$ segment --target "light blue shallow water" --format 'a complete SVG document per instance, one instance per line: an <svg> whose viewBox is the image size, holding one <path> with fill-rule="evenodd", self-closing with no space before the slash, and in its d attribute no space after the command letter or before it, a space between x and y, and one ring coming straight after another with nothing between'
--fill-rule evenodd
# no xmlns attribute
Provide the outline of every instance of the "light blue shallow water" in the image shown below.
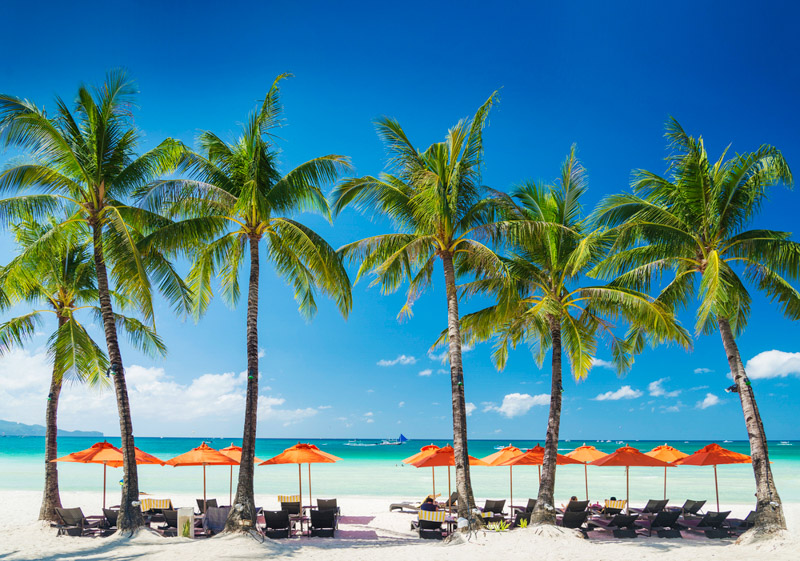
<svg viewBox="0 0 800 561"><path fill-rule="evenodd" d="M315 464L312 468L312 485L315 496L366 496L421 497L432 491L431 469L403 465L400 461L431 441L411 441L401 446L351 447L344 440L320 439L308 441L344 460L333 464ZM44 437L1 437L0 442L0 490L41 490L43 477ZM171 493L202 493L202 467L139 466L140 489L157 496L167 496ZM774 476L783 502L800 502L800 440L785 443L771 442L770 450ZM668 495L675 503L687 498L714 500L713 468L685 466L668 469ZM720 466L718 470L721 504L748 504L753 502L754 480L750 464ZM297 492L298 470L296 465L257 466L255 483L257 496L266 497ZM62 491L101 491L103 466L62 463L58 465ZM624 468L588 467L589 493L593 500L612 496L625 497ZM509 469L501 467L473 467L472 474L476 497L507 498L509 490ZM660 468L631 468L631 501L635 503L663 496L664 470ZM199 446L203 440L187 438L142 438L135 439L139 448L165 460ZM557 501L572 495L584 496L584 468L580 466L558 467L556 491ZM513 470L514 494L519 499L536 495L538 479L536 466L520 466ZM207 467L208 496L227 497L231 472L229 467ZM267 460L298 441L288 439L258 439L255 455ZM59 439L59 456L87 448L97 441L92 438L67 437ZM508 441L477 440L469 443L470 455L483 457L495 452L495 446L508 445ZM689 454L709 443L705 441L673 441L667 443ZM447 493L447 468L436 468L436 493ZM108 492L114 494L122 474L121 469L108 469ZM736 452L749 453L749 443L733 441L719 444ZM631 441L630 445L644 452L665 442ZM605 452L611 452L624 443L586 442ZM565 453L584 443L561 441L559 452ZM222 448L231 444L230 440L206 439L213 448ZM536 445L537 441L513 441L513 445L524 449ZM307 468L303 466L303 484L306 493ZM119 439L107 438L112 444L119 445ZM447 441L432 441L441 447Z"/></svg>

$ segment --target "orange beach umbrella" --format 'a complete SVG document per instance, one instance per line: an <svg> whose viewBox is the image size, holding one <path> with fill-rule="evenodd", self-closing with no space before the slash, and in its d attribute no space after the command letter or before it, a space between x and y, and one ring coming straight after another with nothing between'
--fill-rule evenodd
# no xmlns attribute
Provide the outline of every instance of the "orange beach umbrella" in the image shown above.
<svg viewBox="0 0 800 561"><path fill-rule="evenodd" d="M667 463L644 454L637 449L626 445L607 455L590 463L590 465L603 466L624 466L626 469L626 513L629 513L629 468L641 466L648 467L664 467Z"/></svg>
<svg viewBox="0 0 800 561"><path fill-rule="evenodd" d="M645 453L648 456L670 463L688 456L689 455L665 443L664 445L660 445ZM666 490L667 486L667 465L664 468L664 499L668 498Z"/></svg>
<svg viewBox="0 0 800 561"><path fill-rule="evenodd" d="M206 466L213 465L239 465L238 461L210 447L204 441L200 446L167 461L166 464L174 467L183 466L203 466L203 510L206 511Z"/></svg>
<svg viewBox="0 0 800 561"><path fill-rule="evenodd" d="M585 480L586 500L589 500L588 485L588 463L606 456L607 454L598 450L592 446L584 444L585 445L580 446L574 450L566 454L566 456L574 460L584 463L585 473Z"/></svg>
<svg viewBox="0 0 800 561"><path fill-rule="evenodd" d="M301 502L302 504L302 483L301 464L308 464L309 496L309 505L313 504L311 492L311 471L310 464L315 463L333 463L342 459L336 456L323 451L313 444L302 443L298 443L272 458L261 463L258 465L297 464L298 466L299 487Z"/></svg>
<svg viewBox="0 0 800 561"><path fill-rule="evenodd" d="M433 444L431 444L422 447L419 452L409 457L402 460L402 463L411 464L424 458L436 451L440 449L440 447ZM432 495L435 499L436 494L435 491L435 468L431 466L432 473L432 477L433 491Z"/></svg>
<svg viewBox="0 0 800 561"><path fill-rule="evenodd" d="M534 465L538 466L539 483L541 483L541 467L543 464L545 449L538 444L536 446L502 464L510 466L519 465ZM557 453L556 460L557 465L579 464L582 463Z"/></svg>
<svg viewBox="0 0 800 561"><path fill-rule="evenodd" d="M236 446L231 442L231 445L225 448L218 450L223 454L233 459L238 463L241 464L242 447ZM232 504L232 488L233 468L233 464L230 467L230 477L229 500L229 504ZM254 456L254 462L258 463L262 461L262 460Z"/></svg>
<svg viewBox="0 0 800 561"><path fill-rule="evenodd" d="M451 489L450 466L455 466L454 453L453 446L447 445L410 464L418 468L425 467L448 466L448 504L451 493ZM487 464L482 460L472 456L468 456L469 465L474 466L486 466Z"/></svg>
<svg viewBox="0 0 800 561"><path fill-rule="evenodd" d="M103 464L103 509L106 505L106 468L110 466L115 468L123 466L123 454L121 450L106 441L96 443L89 448L81 451L72 453L57 459L52 460L52 462L66 462L89 463ZM148 464L164 465L166 463L156 457L135 448L135 460L137 465Z"/></svg>
<svg viewBox="0 0 800 561"><path fill-rule="evenodd" d="M522 455L524 454L519 448L509 445L494 453L481 459L489 466L501 466L508 465L509 469L509 474L510 496L509 506L513 505L513 464L505 464L510 460Z"/></svg>
<svg viewBox="0 0 800 561"><path fill-rule="evenodd" d="M719 511L719 495L717 475L717 465L745 463L753 463L750 456L725 449L714 442L697 451L693 454L677 460L673 462L673 465L677 465L714 466L714 471L717 511Z"/></svg>

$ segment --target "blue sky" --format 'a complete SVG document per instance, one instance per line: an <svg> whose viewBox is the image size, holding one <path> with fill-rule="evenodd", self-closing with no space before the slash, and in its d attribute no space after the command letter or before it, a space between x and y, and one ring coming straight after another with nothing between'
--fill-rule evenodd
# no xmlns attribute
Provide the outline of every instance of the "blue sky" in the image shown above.
<svg viewBox="0 0 800 561"><path fill-rule="evenodd" d="M693 134L702 134L713 156L731 142L733 151L749 151L766 142L778 146L794 167L800 159L798 93L800 85L800 58L794 30L799 8L789 3L673 2L658 7L638 3L480 3L474 2L334 3L192 3L191 8L142 2L104 3L13 5L4 7L5 20L37 23L6 26L1 37L0 90L51 106L55 94L70 98L80 82L97 83L109 68L127 67L141 89L136 120L145 136L144 150L168 136L192 142L199 129L231 135L280 72L296 75L282 86L288 126L280 132L283 170L320 154L335 153L350 156L359 174L377 174L384 166L384 152L371 122L381 115L395 116L420 148L441 139L449 126L472 113L497 88L502 102L492 111L486 135L485 184L504 190L526 179L553 179L573 142L591 177L587 205L626 187L633 167L664 172L663 122L672 114ZM363 281L354 290L354 310L347 321L325 300L311 323L300 318L290 290L268 267L262 267L260 322L262 392L259 436L384 437L446 438L451 433L447 368L427 351L446 320L440 271L434 289L417 301L414 318L400 324L396 319L404 294L384 296ZM746 438L737 398L722 391L730 382L721 343L717 335L697 338L693 353L666 347L646 351L623 379L599 363L583 383L566 380L562 437L576 439ZM174 318L161 304L156 322L171 351L167 360L152 360L125 349L137 435L236 436L241 434L244 355L244 303L232 311L216 300L200 324ZM468 419L471 438L544 438L549 369L539 370L523 348L514 353L504 373L493 369L490 344L465 353L466 399L476 407ZM748 362L770 438L800 438L790 396L800 389L799 329L757 296L748 330L739 342L744 360ZM40 336L29 349L0 359L0 418L42 423L48 373ZM70 386L65 392L60 419L64 428L119 432L113 398ZM303 217L335 246L389 229L389 224L347 210L332 227L316 216ZM797 225L798 193L776 188L756 224L789 231ZM6 236L0 242L0 257L7 259L12 249ZM597 359L608 360L611 353L601 348Z"/></svg>

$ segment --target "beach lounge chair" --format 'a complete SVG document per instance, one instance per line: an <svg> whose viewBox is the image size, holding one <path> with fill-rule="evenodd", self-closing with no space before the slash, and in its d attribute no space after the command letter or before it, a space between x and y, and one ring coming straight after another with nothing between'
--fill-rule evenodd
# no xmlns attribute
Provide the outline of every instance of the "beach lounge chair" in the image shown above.
<svg viewBox="0 0 800 561"><path fill-rule="evenodd" d="M601 514L612 516L619 514L626 508L627 501L625 500L608 499L604 501L604 505L601 510Z"/></svg>
<svg viewBox="0 0 800 561"><path fill-rule="evenodd" d="M744 519L730 518L726 518L726 525L731 532L736 536L740 535L754 526L756 513L755 511L750 511L748 515Z"/></svg>
<svg viewBox="0 0 800 561"><path fill-rule="evenodd" d="M103 526L105 530L116 531L117 519L118 519L119 511L114 509L109 509L103 508L103 511L105 519Z"/></svg>
<svg viewBox="0 0 800 561"><path fill-rule="evenodd" d="M212 499L207 499L205 502L205 509L204 506L204 499L196 499L198 509L201 514L205 513L206 508L214 507L214 508L218 507L217 501L216 497Z"/></svg>
<svg viewBox="0 0 800 561"><path fill-rule="evenodd" d="M677 507L671 507L667 510L678 510L683 517L692 516L698 516L701 509L706 504L705 500L700 501L690 500L686 500L683 506L679 508Z"/></svg>
<svg viewBox="0 0 800 561"><path fill-rule="evenodd" d="M178 511L175 509L164 509L161 514L164 516L164 524L157 527L157 531L166 537L173 536L173 537L178 535Z"/></svg>
<svg viewBox="0 0 800 561"><path fill-rule="evenodd" d="M486 500L485 504L482 510L483 516L484 523L504 521L505 517L503 510L506 502L504 498L503 500Z"/></svg>
<svg viewBox="0 0 800 561"><path fill-rule="evenodd" d="M629 511L644 514L656 514L664 510L669 500L668 498L663 500L649 500L644 508L631 508Z"/></svg>
<svg viewBox="0 0 800 561"><path fill-rule="evenodd" d="M340 509L338 506L337 499L317 499L317 509L320 511L332 510L335 514L335 521L334 519L335 526L338 530L338 521L341 514Z"/></svg>
<svg viewBox="0 0 800 561"><path fill-rule="evenodd" d="M684 528L692 532L703 532L707 538L718 538L729 537L728 529L724 527L726 520L731 511L719 512L708 511L702 518L695 518L685 519L679 523Z"/></svg>
<svg viewBox="0 0 800 561"><path fill-rule="evenodd" d="M602 518L604 517L593 518L589 524L597 526L612 532L615 538L636 538L637 536L635 523L640 514L634 514L626 515L618 513L610 518Z"/></svg>
<svg viewBox="0 0 800 561"><path fill-rule="evenodd" d="M436 539L440 540L447 536L447 532L443 526L446 519L446 511L424 511L420 510L418 514L418 526L419 537L423 539Z"/></svg>
<svg viewBox="0 0 800 561"><path fill-rule="evenodd" d="M207 536L209 536L221 533L224 529L226 521L232 507L228 506L222 507L216 507L208 506L203 521L203 528Z"/></svg>
<svg viewBox="0 0 800 561"><path fill-rule="evenodd" d="M310 533L311 537L335 537L336 521L336 512L333 510L317 510L319 509L310 511Z"/></svg>
<svg viewBox="0 0 800 561"><path fill-rule="evenodd" d="M589 500L580 501L574 500L570 500L565 509L564 512L581 512L586 511L589 504Z"/></svg>
<svg viewBox="0 0 800 561"><path fill-rule="evenodd" d="M405 501L398 503L394 503L390 504L390 512L395 510L399 510L402 512L419 512L421 505L427 498L431 497L435 498L439 496L439 494L434 495L427 495L423 500L416 503L409 501Z"/></svg>
<svg viewBox="0 0 800 561"><path fill-rule="evenodd" d="M648 536L652 536L654 529L658 537L667 538L681 538L680 527L678 520L681 512L675 511L661 511L652 518L637 519L635 523L646 531Z"/></svg>
<svg viewBox="0 0 800 561"><path fill-rule="evenodd" d="M563 513L563 515L557 517L557 525L564 527L564 528L575 529L581 532L586 539L589 528L585 525L589 514L589 512L585 509L582 511L572 511L568 510Z"/></svg>
<svg viewBox="0 0 800 561"><path fill-rule="evenodd" d="M440 506L447 508L451 508L457 504L458 497L458 493L453 491L447 501L440 503L439 502Z"/></svg>
<svg viewBox="0 0 800 561"><path fill-rule="evenodd" d="M140 508L145 515L161 514L165 510L173 510L174 508L170 499L157 499L145 498L140 500Z"/></svg>
<svg viewBox="0 0 800 561"><path fill-rule="evenodd" d="M521 523L524 519L527 525L530 525L531 515L531 511L524 512L518 511L515 516L512 524L510 529L521 527Z"/></svg>
<svg viewBox="0 0 800 561"><path fill-rule="evenodd" d="M285 510L292 516L299 516L303 514L301 507L301 499L299 495L278 495L278 500L281 505L281 510Z"/></svg>
<svg viewBox="0 0 800 561"><path fill-rule="evenodd" d="M291 524L288 512L284 510L278 511L263 511L265 522L265 527L263 532L268 538L277 539L287 538L291 537Z"/></svg>
<svg viewBox="0 0 800 561"><path fill-rule="evenodd" d="M81 508L60 508L56 507L55 510L60 522L55 525L58 529L57 535L77 536L97 536L101 534L101 526L105 520L104 517L94 517L87 519L84 515Z"/></svg>
<svg viewBox="0 0 800 561"><path fill-rule="evenodd" d="M535 507L537 499L529 498L527 504L524 508L520 506L512 506L510 507L512 511L518 511L522 512L531 513Z"/></svg>

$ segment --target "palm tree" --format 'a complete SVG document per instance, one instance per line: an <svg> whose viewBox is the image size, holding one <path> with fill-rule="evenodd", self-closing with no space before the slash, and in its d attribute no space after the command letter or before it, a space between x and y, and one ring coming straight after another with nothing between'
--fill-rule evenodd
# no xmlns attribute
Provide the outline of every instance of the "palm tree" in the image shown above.
<svg viewBox="0 0 800 561"><path fill-rule="evenodd" d="M282 113L278 83L289 75L284 73L276 79L260 107L249 116L239 137L229 144L211 132L202 132L199 137L202 155L185 150L178 170L189 179L159 181L150 186L142 197L146 208L163 210L170 216L179 216L184 219L155 233L151 241L173 251L186 250L196 254L188 279L194 294L194 313L197 318L205 312L212 296L212 276L218 274L224 299L233 306L239 299L239 270L247 252L250 258L246 331L247 383L242 454L235 504L226 523L226 531L242 531L252 527L256 519L253 482L253 462L256 437L259 361L257 321L259 296L260 243L264 242L268 256L281 276L293 285L301 313L310 318L316 311L315 293L318 289L334 298L339 309L346 318L352 303L350 282L339 255L319 234L287 215L308 211L318 213L330 220L330 207L319 185L336 180L341 170L349 169L348 158L337 155L327 155L307 161L283 176L279 173L276 149L271 140L272 129L280 125ZM211 240L198 250L194 245L200 240Z"/></svg>
<svg viewBox="0 0 800 561"><path fill-rule="evenodd" d="M800 319L800 294L789 282L800 278L800 244L790 241L790 233L764 229L746 230L766 197L768 188L782 182L791 185L792 174L780 151L767 144L754 151L725 160L726 150L716 162L710 162L702 137L696 139L688 135L676 120L669 119L666 134L672 150L666 178L642 169L635 172L632 184L633 193L608 196L600 206L600 219L607 224L615 225L618 235L615 251L596 271L607 276L622 273L619 281L646 291L652 281L672 270L676 274L659 295L659 300L672 307L685 308L694 297L698 299L696 331L707 335L719 330L735 385L731 388L739 395L749 439L757 489L756 529L769 531L786 527L782 508L769 463L767 440L752 386L742 363L736 339L745 329L750 309L751 298L745 283L749 282L779 304L785 316L793 320Z"/></svg>
<svg viewBox="0 0 800 561"><path fill-rule="evenodd" d="M381 118L376 123L378 134L389 151L390 171L377 177L367 176L348 180L339 184L333 193L335 213L339 213L349 204L384 215L396 224L398 232L371 237L345 246L339 250L349 259L360 263L357 279L371 270L376 276L375 284L380 284L384 292L394 292L407 279L409 283L407 302L400 312L400 317L410 315L412 304L431 282L435 263L440 259L444 269L446 293L455 461L459 517L470 518L474 504L468 461L466 412L456 277L461 274L471 274L477 268L496 261L498 256L478 239L495 236L500 227L494 223L494 201L491 191L481 185L481 170L483 150L482 132L496 95L495 91L470 120L461 121L448 131L445 141L433 144L423 152L413 146L398 122L390 118Z"/></svg>
<svg viewBox="0 0 800 561"><path fill-rule="evenodd" d="M0 200L0 222L8 226L27 214L37 221L69 211L68 217L52 227L39 243L45 243L48 237L68 234L87 226L91 236L99 303L120 420L121 447L124 455L122 492L118 529L127 534L143 525L143 517L136 503L139 495L131 415L122 358L118 341L116 318L112 305L109 273L116 293L134 302L146 322L152 322L153 310L150 274L176 309L189 309L189 292L180 277L160 252L154 249L144 256L137 245L145 233L168 223L165 219L128 205L126 201L133 190L168 170L178 145L169 139L143 155L135 157L139 135L133 125L131 108L136 88L123 71L109 72L103 85L92 90L84 86L79 88L73 111L60 97L55 100L56 111L53 117L29 101L8 95L0 95L0 142L30 153L31 162L10 167L0 174L0 192L17 195Z"/></svg>
<svg viewBox="0 0 800 561"><path fill-rule="evenodd" d="M78 317L81 310L98 312L95 268L91 252L84 235L81 240L59 236L50 237L46 245L36 243L53 229L54 221L43 225L27 218L14 226L13 230L20 253L7 265L0 270L0 286L4 307L24 303L35 307L32 311L0 324L0 355L14 347L20 347L30 340L41 327L47 314L53 314L57 320L57 328L48 340L48 354L53 363L46 413L45 485L39 520L57 521L55 507L61 507L59 491L57 465L50 462L57 457L57 420L58 402L64 379L72 379L94 386L109 385L105 375L109 365L107 356L91 337ZM166 349L154 330L135 319L117 314L116 323L127 331L132 343L146 352L164 354Z"/></svg>
<svg viewBox="0 0 800 561"><path fill-rule="evenodd" d="M462 287L465 296L480 294L493 296L498 303L462 318L465 341L496 339L495 361L499 369L505 368L509 348L525 342L531 346L537 364L541 367L547 351L551 349L551 395L541 482L531 522L555 524L554 492L558 441L562 403L562 356L565 351L575 380L585 379L592 366L600 337L608 339L619 374L629 369L633 361L629 341L615 334L616 323L621 320L630 325L641 326L654 343L673 340L689 345L688 336L677 325L669 310L641 292L613 285L583 285L585 276L604 256L610 244L608 233L602 229L592 229L583 216L581 200L587 189L586 171L577 158L574 145L561 169L561 175L555 184L544 186L530 181L516 189L506 201L506 212L509 220L550 225L545 232L529 230L528 235L518 236L511 245L510 257L504 258L501 267L483 272L481 278Z"/></svg>

